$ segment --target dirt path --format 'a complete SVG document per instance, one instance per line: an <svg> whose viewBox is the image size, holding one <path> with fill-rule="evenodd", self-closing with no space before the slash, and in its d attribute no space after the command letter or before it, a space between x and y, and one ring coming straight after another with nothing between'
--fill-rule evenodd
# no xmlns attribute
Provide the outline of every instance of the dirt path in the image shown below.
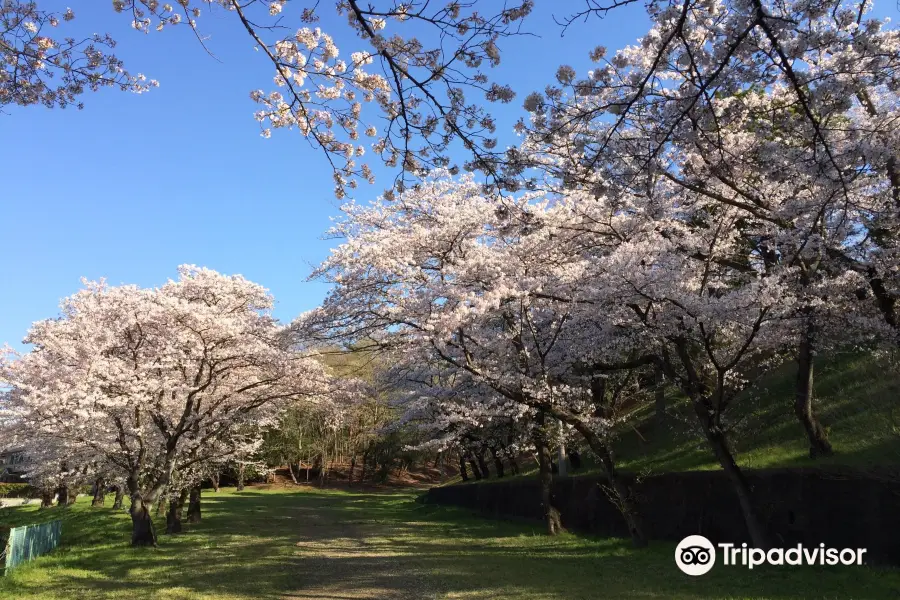
<svg viewBox="0 0 900 600"><path fill-rule="evenodd" d="M402 522L365 520L346 521L329 510L323 508L296 544L295 555L304 562L304 579L301 588L282 597L288 599L346 600L353 599L424 599L442 595L421 563L410 551L411 524Z"/></svg>

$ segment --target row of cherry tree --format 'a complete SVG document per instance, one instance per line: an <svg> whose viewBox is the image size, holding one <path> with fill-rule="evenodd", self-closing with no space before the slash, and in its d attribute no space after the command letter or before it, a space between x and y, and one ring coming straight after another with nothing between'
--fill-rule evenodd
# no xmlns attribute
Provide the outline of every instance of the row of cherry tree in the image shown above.
<svg viewBox="0 0 900 600"><path fill-rule="evenodd" d="M156 545L156 537L150 513L154 503L169 500L167 531L180 532L182 511L189 494L194 518L199 517L199 484L230 462L240 465L250 464L261 443L264 430L277 424L284 410L313 406L338 421L348 391L326 373L325 368L271 317L272 299L264 288L239 276L226 276L204 268L181 266L179 278L153 290L130 285L109 286L102 282L85 282L85 288L61 303L61 317L35 323L24 341L33 348L22 356L9 351L0 361L0 381L7 387L0 401L0 423L3 445L25 448L28 480L51 499L58 488L63 505L66 488L85 482L93 482L100 496L108 485L119 485L118 505L124 490L130 495L133 545Z"/></svg>
<svg viewBox="0 0 900 600"><path fill-rule="evenodd" d="M598 458L636 545L647 541L631 488L617 473L609 447L624 400L660 373L690 401L698 427L732 485L755 546L769 545L746 480L736 461L729 438L732 410L758 378L787 361L797 364L795 413L807 433L813 457L832 450L812 407L812 385L815 356L841 348L893 350L900 339L900 167L897 163L900 33L865 15L871 5L809 0L792 3L706 0L649 6L654 28L637 44L608 57L602 47L591 53L598 66L580 79L570 66L558 70L558 84L525 99L531 117L517 126L524 139L503 165L507 185L491 186L439 170L404 192L366 205L348 204L334 234L345 239L316 274L335 285L323 307L294 324L297 330L332 339L345 339L394 352L395 376L409 390L407 418L432 431L435 446L463 445L476 432L493 428L497 446L527 443L538 453L546 515L552 532L559 524L550 499L548 438L560 421L578 433Z"/></svg>
<svg viewBox="0 0 900 600"><path fill-rule="evenodd" d="M732 483L756 545L766 545L748 487L729 445L729 412L758 377L785 360L797 362L796 411L815 455L831 451L826 434L812 411L811 388L815 355L843 345L873 350L897 345L900 184L896 119L900 36L884 22L869 18L870 0L653 0L646 5L653 27L638 43L610 55L602 46L589 53L596 66L586 74L562 64L554 84L523 99L529 117L516 124L522 142L500 151L488 102L511 102L514 90L490 80L482 67L499 64L505 37L518 34L534 3L384 1L378 5L340 0L334 6L363 48L342 58L331 35L311 25L319 20L318 3L220 0L116 0L112 5L142 31L187 26L197 34L201 10L221 10L233 16L275 68L276 92L253 91L263 129L295 129L333 161L338 196L374 175L363 154L401 170L392 189L372 206L351 205L336 233L347 238L318 273L336 285L322 309L298 321L293 332L355 342L394 353L394 381L410 388L408 419L431 429L435 445L494 440L493 449L527 444L536 448L545 484L549 481L548 435L561 421L583 436L606 470L636 543L645 539L630 489L617 476L609 445L617 418L636 387L661 374L691 401L701 431ZM2 2L0 104L65 106L87 89L110 85L141 92L151 86L102 49L109 39L60 40L49 34L74 16L39 11L34 2ZM633 2L588 0L566 27ZM462 165L486 177L456 179L454 139L465 150ZM449 167L421 181L426 169Z"/></svg>

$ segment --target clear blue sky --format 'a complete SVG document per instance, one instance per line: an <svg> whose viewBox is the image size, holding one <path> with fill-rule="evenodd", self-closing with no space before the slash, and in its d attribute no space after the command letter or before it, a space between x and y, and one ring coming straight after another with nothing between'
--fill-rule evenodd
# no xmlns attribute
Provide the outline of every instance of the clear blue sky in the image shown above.
<svg viewBox="0 0 900 600"><path fill-rule="evenodd" d="M270 140L261 139L248 92L257 88L272 90L272 70L262 54L255 51L231 13L206 11L199 23L220 63L208 56L185 27L144 35L131 30L129 17L115 14L108 0L38 0L41 8L59 10L72 6L78 18L58 31L110 33L119 43L116 53L131 70L159 80L161 87L141 96L108 89L84 95L85 110L10 107L0 118L0 160L3 184L0 194L0 228L6 250L0 266L0 340L16 348L32 322L57 315L59 299L78 290L80 277L151 286L163 284L181 263L201 264L225 273L239 273L269 288L276 298L276 316L286 321L318 304L326 291L325 285L305 282L311 268L325 257L331 242L321 238L337 211L329 166L296 132L276 131ZM542 37L508 40L501 45L503 64L494 71L520 94L516 101L498 114L507 142L525 95L550 83L559 63L572 64L580 73L588 68L587 51L600 43L612 50L635 41L648 27L641 7L620 10L604 20L577 25L562 38L551 16L582 3L539 1L525 28ZM346 25L322 10L324 31L346 31ZM385 181L356 191L360 201L379 194ZM344 56L361 46L336 34L336 41ZM294 24L299 7L288 5L285 13Z"/></svg>

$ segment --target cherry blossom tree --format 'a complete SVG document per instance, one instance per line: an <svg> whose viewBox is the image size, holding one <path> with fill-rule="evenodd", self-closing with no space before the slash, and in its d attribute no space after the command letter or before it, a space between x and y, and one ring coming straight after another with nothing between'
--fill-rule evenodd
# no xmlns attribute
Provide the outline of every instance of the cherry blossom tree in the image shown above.
<svg viewBox="0 0 900 600"><path fill-rule="evenodd" d="M123 63L111 52L117 44L107 35L94 34L82 39L62 35L66 29L66 23L75 19L75 13L71 8L60 14L41 10L35 1L3 0L0 4L0 111L7 105L20 105L25 106L39 104L52 108L64 108L73 104L82 107L79 97L86 91L95 91L103 87L112 87L141 94L158 85L156 81L148 79L142 74L132 75L124 69Z"/></svg>
<svg viewBox="0 0 900 600"><path fill-rule="evenodd" d="M793 351L798 367L794 409L809 438L811 456L832 452L825 431L812 410L814 356L838 339L828 333L842 330L844 346L896 336L898 286L896 277L898 205L895 126L899 34L882 21L865 18L873 3L824 2L787 4L755 2L689 2L650 6L653 29L636 45L607 56L604 48L591 53L598 66L580 79L570 67L560 67L558 85L525 101L533 117L518 126L527 138L517 155L530 158L522 165L549 173L551 187L578 188L600 193L665 197L674 193L707 205L709 213L728 211L739 216L742 243L722 259L745 270L780 271L783 285L793 287L798 300L792 318ZM588 12L601 13L613 7L591 2ZM883 325L876 324L872 312L881 312Z"/></svg>
<svg viewBox="0 0 900 600"><path fill-rule="evenodd" d="M335 34L315 26L324 10L317 2L304 3L282 0L181 0L170 2L155 0L113 0L112 9L130 18L133 29L146 33L176 28L190 30L205 49L202 14L219 11L229 16L272 65L275 90L253 90L250 97L260 106L254 117L260 122L262 135L268 137L273 129L295 129L315 148L324 152L334 168L335 192L340 198L361 181L374 181L374 168L365 153L397 170L396 187L401 188L429 168L450 165L454 141L468 152L467 165L498 177L496 123L486 104L511 101L515 94L508 85L491 81L486 70L500 63L503 38L519 34L522 21L532 10L533 0L514 3L452 0L439 6L424 0L366 3L350 0L336 1L332 9L359 44L342 55L334 40ZM75 18L72 10L59 15L40 10L33 0L3 0L0 10L0 53L6 68L0 71L0 104L67 106L86 90L110 85L141 93L157 83L128 73L118 59L104 50L116 46L110 36L98 36L82 41L52 35L51 29ZM61 84L50 85L54 76Z"/></svg>
<svg viewBox="0 0 900 600"><path fill-rule="evenodd" d="M629 486L619 477L605 441L616 413L601 411L602 395L592 398L589 383L591 372L590 354L584 351L595 343L596 321L584 319L579 311L584 280L583 245L597 243L573 232L571 204L560 202L553 206L531 193L499 205L470 177L456 183L438 173L394 202L387 200L369 206L347 205L347 219L334 231L347 239L317 273L337 284L321 311L304 316L302 327L324 327L328 335L403 349L405 364L441 362L491 391L478 397L502 400L530 411L534 422L533 441L540 457L546 454L546 416L574 426L599 457L618 499L636 544L646 543ZM549 457L543 469L549 477Z"/></svg>
<svg viewBox="0 0 900 600"><path fill-rule="evenodd" d="M274 422L286 403L315 398L328 387L325 375L317 361L293 348L269 312L273 301L265 289L239 276L225 276L205 268L181 266L179 279L154 289L108 285L103 282L85 282L85 288L62 302L60 318L35 323L25 340L35 348L23 356L7 356L0 365L0 380L16 389L18 402L11 407L14 419L28 429L93 452L96 459L115 465L126 478L131 500L134 546L157 543L149 510L171 484L174 472L185 475L203 463L245 451L246 438L237 432Z"/></svg>

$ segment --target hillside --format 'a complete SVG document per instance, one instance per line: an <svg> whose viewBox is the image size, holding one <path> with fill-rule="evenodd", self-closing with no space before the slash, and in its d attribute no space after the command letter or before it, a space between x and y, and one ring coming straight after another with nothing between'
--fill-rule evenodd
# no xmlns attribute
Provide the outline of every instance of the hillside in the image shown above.
<svg viewBox="0 0 900 600"><path fill-rule="evenodd" d="M820 361L816 366L815 401L817 414L828 430L836 454L814 460L809 458L807 442L802 428L793 413L794 365L787 364L764 380L750 393L739 399L733 407L734 428L731 437L740 466L746 468L793 467L803 466L873 468L900 471L900 374L896 369L896 362L859 355L844 355ZM620 469L641 474L720 468L699 432L695 430L695 417L687 401L674 390L669 389L667 423L658 424L650 404L635 411L621 427L613 448ZM588 452L582 452L582 468L573 474L597 473ZM531 476L537 471L531 456L523 456L525 463L520 476ZM450 483L460 482L458 475Z"/></svg>

